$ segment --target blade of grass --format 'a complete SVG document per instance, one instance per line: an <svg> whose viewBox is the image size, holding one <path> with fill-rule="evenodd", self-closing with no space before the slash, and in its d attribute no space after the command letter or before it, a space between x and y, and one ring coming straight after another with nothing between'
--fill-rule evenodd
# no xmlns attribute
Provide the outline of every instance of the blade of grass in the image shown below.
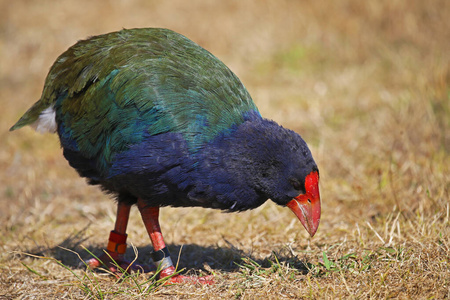
<svg viewBox="0 0 450 300"><path fill-rule="evenodd" d="M30 267L24 263L22 262L20 262L27 270L36 275L40 277L41 279L46 280L47 280L46 276L43 275L38 272Z"/></svg>

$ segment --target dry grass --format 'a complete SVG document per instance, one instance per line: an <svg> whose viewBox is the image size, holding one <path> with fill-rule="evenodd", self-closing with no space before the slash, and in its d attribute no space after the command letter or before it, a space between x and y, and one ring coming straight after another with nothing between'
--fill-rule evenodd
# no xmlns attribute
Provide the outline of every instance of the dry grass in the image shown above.
<svg viewBox="0 0 450 300"><path fill-rule="evenodd" d="M450 150L450 21L450 6L446 0L429 2L417 0L375 1L139 1L25 1L0 0L0 102L2 109L0 121L0 197L2 205L0 212L0 299L72 299L95 298L139 299L151 294L153 299L198 298L278 299L283 298L356 298L442 299L450 297L450 228L449 224ZM132 276L120 281L106 274L89 272L78 267L78 256L62 247L76 251L84 258L90 256L81 245L99 255L114 224L115 205L95 188L87 186L66 163L61 154L56 136L38 135L28 128L12 133L6 131L39 96L47 70L58 55L77 40L92 35L118 30L123 27L166 27L185 34L218 56L236 72L246 85L263 114L301 133L310 145L321 170L321 191L323 202L323 218L317 235L311 240L291 212L269 203L253 211L237 214L201 209L163 209L161 222L170 249L175 253L182 251L180 265L191 273L215 273L217 283L212 286L158 286L145 275ZM137 247L140 262L146 262L149 241L137 211L133 210L129 228L129 241Z"/></svg>

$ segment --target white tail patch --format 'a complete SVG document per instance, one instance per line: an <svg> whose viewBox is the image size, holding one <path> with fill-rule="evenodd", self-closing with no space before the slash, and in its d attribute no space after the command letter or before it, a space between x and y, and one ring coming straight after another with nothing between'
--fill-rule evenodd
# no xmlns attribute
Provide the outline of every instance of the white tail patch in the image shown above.
<svg viewBox="0 0 450 300"><path fill-rule="evenodd" d="M55 110L53 106L50 106L41 112L37 121L30 125L38 132L43 133L49 132L50 133L55 133L57 129L57 127L55 117Z"/></svg>

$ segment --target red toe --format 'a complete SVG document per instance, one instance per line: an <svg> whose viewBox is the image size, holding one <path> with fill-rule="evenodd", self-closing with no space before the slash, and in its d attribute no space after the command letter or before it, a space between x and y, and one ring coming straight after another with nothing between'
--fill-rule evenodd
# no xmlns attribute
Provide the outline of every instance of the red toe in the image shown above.
<svg viewBox="0 0 450 300"><path fill-rule="evenodd" d="M175 268L172 266L161 271L159 275L160 278L163 278L171 276L166 282L165 284L177 284L181 283L186 284L205 284L210 285L214 284L214 276L211 275L202 277L186 276L178 274L172 276L173 273L175 273Z"/></svg>

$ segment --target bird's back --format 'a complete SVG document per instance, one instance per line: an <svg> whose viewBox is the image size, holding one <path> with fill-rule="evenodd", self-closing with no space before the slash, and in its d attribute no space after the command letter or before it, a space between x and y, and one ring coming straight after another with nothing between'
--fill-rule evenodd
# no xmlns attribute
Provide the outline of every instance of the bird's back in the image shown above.
<svg viewBox="0 0 450 300"><path fill-rule="evenodd" d="M193 152L218 135L243 122L248 114L259 114L250 96L238 78L221 62L209 52L183 36L167 29L147 29L124 30L95 37L77 43L61 55L53 65L47 77L41 99L11 128L13 130L29 124L42 122L43 112L55 113L55 130L59 133L62 146L67 152L85 160L78 168L96 169L98 173L94 176L106 176L113 156L127 150L130 146L141 143L146 137L166 133L179 133ZM89 177L88 171L83 176Z"/></svg>

